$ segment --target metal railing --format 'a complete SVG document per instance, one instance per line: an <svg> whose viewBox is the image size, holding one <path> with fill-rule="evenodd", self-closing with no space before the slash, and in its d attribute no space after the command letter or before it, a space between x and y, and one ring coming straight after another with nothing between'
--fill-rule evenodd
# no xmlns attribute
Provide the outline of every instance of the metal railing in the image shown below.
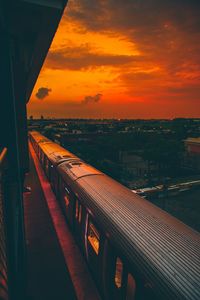
<svg viewBox="0 0 200 300"><path fill-rule="evenodd" d="M7 254L6 247L5 227L4 208L4 202L5 198L4 195L4 191L6 163L6 158L7 150L8 149L4 148L0 151L0 300L7 300L8 298L8 288L7 267L7 257L6 252Z"/></svg>

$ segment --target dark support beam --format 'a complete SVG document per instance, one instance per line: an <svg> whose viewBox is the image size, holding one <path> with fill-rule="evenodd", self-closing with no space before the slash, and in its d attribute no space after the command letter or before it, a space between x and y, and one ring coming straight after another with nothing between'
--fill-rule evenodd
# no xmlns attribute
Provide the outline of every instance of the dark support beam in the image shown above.
<svg viewBox="0 0 200 300"><path fill-rule="evenodd" d="M22 107L18 108L16 96L20 96L16 92L16 84L14 84L13 46L13 43L11 38L6 30L6 25L1 23L1 29L0 65L1 65L0 72L1 107L1 145L8 148L8 163L4 190L5 202L5 225L7 246L9 295L11 300L16 299L24 299L25 275L25 244L24 233L23 210L23 181L24 171L20 164L22 160L22 155L20 155L20 146L19 148L21 126L26 117L25 112ZM4 8L1 5L1 12Z"/></svg>
<svg viewBox="0 0 200 300"><path fill-rule="evenodd" d="M6 174L4 174L4 183L5 231L7 250L8 274L9 300L21 300L25 299L26 275L26 253L24 227L23 192L24 177L28 169L27 122L26 103L29 98L50 45L57 28L67 0L2 0L0 3L0 35L1 39L0 58L0 149L7 147L7 161Z"/></svg>

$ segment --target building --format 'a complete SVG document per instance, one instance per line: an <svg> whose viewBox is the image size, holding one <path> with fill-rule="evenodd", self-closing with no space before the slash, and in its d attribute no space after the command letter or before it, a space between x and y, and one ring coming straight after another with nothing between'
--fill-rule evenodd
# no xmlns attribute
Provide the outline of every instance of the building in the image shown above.
<svg viewBox="0 0 200 300"><path fill-rule="evenodd" d="M189 138L184 141L186 150L184 164L185 167L195 171L200 171L200 137L196 138Z"/></svg>
<svg viewBox="0 0 200 300"><path fill-rule="evenodd" d="M156 173L154 172L158 169L157 168L156 164L148 162L148 161L143 158L140 152L136 153L135 151L120 151L119 156L119 160L122 165L134 176L139 177L144 177L151 173Z"/></svg>

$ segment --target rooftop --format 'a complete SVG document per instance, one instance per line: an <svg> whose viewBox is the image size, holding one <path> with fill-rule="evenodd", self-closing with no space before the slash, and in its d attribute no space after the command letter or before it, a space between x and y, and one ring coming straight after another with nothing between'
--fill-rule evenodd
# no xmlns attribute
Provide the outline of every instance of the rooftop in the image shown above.
<svg viewBox="0 0 200 300"><path fill-rule="evenodd" d="M199 146L200 142L200 137L196 138L187 138L185 141L185 143L189 143L198 144Z"/></svg>

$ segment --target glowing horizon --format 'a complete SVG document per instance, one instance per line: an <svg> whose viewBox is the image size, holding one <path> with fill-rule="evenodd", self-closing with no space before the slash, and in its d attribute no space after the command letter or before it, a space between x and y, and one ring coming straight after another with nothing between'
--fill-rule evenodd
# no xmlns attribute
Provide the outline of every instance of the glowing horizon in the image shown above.
<svg viewBox="0 0 200 300"><path fill-rule="evenodd" d="M155 0L150 3L144 0L131 2L127 0L117 2L117 5L113 0L101 1L69 1L37 82L28 105L28 115L32 115L36 118L41 116L59 118L94 118L151 119L170 119L178 117L200 118L200 64L199 57L200 43L199 12L200 4L194 0L185 2L180 7L178 0L170 1L166 3L159 3Z"/></svg>

